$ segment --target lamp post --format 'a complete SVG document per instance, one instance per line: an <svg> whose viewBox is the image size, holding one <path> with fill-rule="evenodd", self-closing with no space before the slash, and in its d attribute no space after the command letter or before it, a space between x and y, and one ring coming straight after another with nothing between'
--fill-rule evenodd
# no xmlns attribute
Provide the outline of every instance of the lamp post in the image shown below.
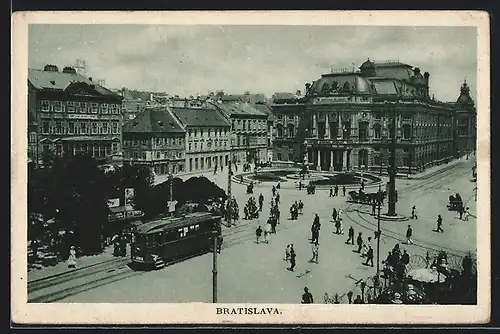
<svg viewBox="0 0 500 334"><path fill-rule="evenodd" d="M217 254L218 244L217 246L218 240L218 233L220 233L216 230L212 232L213 238L213 267L212 271L213 275L213 303L217 303L217 296L218 292L217 287L217 277L218 273L217 266Z"/></svg>
<svg viewBox="0 0 500 334"><path fill-rule="evenodd" d="M378 208L377 227L377 275L379 275L380 271L380 245L381 231L380 224L381 220L380 218L381 210L382 194L380 186L377 195Z"/></svg>
<svg viewBox="0 0 500 334"><path fill-rule="evenodd" d="M389 184L388 205L388 209L387 216L396 216L396 191L395 187L396 169L396 159L397 131L396 127L397 123L397 110L397 105L390 107L392 115L391 130L390 128L391 136L390 150L389 165Z"/></svg>
<svg viewBox="0 0 500 334"><path fill-rule="evenodd" d="M174 204L172 204L173 200L173 175L170 171L168 178L169 178L169 182L170 198L170 204L169 209L171 217L172 216L174 211L173 208Z"/></svg>
<svg viewBox="0 0 500 334"><path fill-rule="evenodd" d="M227 218L228 226L231 226L232 216L232 192L231 188L232 184L232 156L233 155L229 154L228 169L228 177L227 196L228 194L227 206L226 211L227 209Z"/></svg>

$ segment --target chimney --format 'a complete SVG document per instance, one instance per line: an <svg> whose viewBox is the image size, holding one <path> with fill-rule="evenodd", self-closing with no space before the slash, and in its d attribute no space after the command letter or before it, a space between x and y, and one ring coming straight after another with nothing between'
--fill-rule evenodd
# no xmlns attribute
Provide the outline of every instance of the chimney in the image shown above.
<svg viewBox="0 0 500 334"><path fill-rule="evenodd" d="M92 77L89 77L89 80L92 81Z"/></svg>

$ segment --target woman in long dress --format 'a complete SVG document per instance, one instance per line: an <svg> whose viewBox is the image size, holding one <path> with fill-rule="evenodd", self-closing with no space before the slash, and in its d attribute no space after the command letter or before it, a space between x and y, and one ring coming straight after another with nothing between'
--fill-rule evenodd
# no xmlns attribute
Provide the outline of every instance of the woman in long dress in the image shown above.
<svg viewBox="0 0 500 334"><path fill-rule="evenodd" d="M70 249L70 253L68 261L68 267L71 268L76 268L76 251L74 246L71 246Z"/></svg>

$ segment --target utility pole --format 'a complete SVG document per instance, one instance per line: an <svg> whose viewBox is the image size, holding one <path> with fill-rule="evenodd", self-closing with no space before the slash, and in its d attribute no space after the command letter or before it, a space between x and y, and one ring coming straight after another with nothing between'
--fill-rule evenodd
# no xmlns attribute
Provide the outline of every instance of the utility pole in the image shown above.
<svg viewBox="0 0 500 334"><path fill-rule="evenodd" d="M170 196L170 200L171 206L175 206L172 204L173 198L173 177L172 173L169 173L169 184ZM170 207L170 215L172 216L174 212L174 210L172 210L172 207Z"/></svg>
<svg viewBox="0 0 500 334"><path fill-rule="evenodd" d="M380 271L380 248L381 230L380 224L381 220L380 218L381 210L381 190L379 186L379 190L377 195L378 207L377 229L377 275L379 275Z"/></svg>
<svg viewBox="0 0 500 334"><path fill-rule="evenodd" d="M232 177L232 157L230 153L229 157L228 166L228 180L227 193L228 197L227 206L227 218L228 226L231 226L232 216L232 197L231 193Z"/></svg>
<svg viewBox="0 0 500 334"><path fill-rule="evenodd" d="M388 216L396 216L396 191L395 187L396 171L396 160L397 128L396 130L397 122L397 110L396 106L389 107L392 114L391 139L390 151L389 166L389 183L388 206Z"/></svg>
<svg viewBox="0 0 500 334"><path fill-rule="evenodd" d="M213 271L212 269L213 275L213 303L217 303L217 293L218 295L217 286L217 277L218 273L217 268L217 254L218 244L217 246L218 240L218 233L220 233L216 230L217 231L213 231Z"/></svg>

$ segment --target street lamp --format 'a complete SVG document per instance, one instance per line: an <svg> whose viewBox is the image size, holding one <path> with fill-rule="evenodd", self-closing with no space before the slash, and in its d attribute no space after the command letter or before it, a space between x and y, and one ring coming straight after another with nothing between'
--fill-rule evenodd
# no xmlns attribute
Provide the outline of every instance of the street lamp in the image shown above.
<svg viewBox="0 0 500 334"><path fill-rule="evenodd" d="M389 183L388 206L388 216L396 216L396 191L395 187L396 169L396 158L397 132L396 128L397 124L397 104L389 108L392 109L392 119L390 131L391 133L390 154L389 163Z"/></svg>
<svg viewBox="0 0 500 334"><path fill-rule="evenodd" d="M217 262L218 236L219 232L220 231L216 230L212 232L213 238L213 267L212 271L213 275L213 303L217 303L217 296L218 292L217 287L217 277L218 273L217 266Z"/></svg>
<svg viewBox="0 0 500 334"><path fill-rule="evenodd" d="M170 172L168 176L169 182L170 197L169 206L170 215L172 216L175 208L175 204L173 202L173 174Z"/></svg>
<svg viewBox="0 0 500 334"><path fill-rule="evenodd" d="M382 197L382 193L380 185L379 188L377 195L378 212L377 221L377 275L379 275L380 271L380 247L381 229L380 225L381 219L380 220Z"/></svg>

